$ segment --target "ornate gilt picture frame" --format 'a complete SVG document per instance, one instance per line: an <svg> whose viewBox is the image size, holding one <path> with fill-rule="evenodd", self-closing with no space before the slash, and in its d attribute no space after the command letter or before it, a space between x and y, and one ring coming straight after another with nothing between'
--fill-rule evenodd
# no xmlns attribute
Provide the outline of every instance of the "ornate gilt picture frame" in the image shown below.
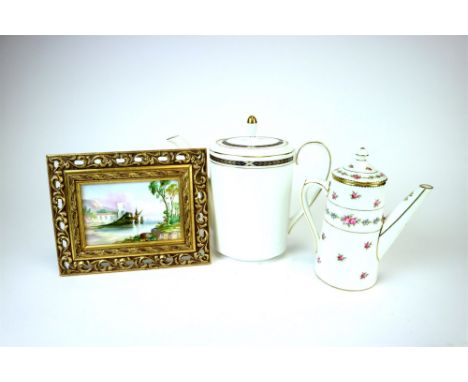
<svg viewBox="0 0 468 382"><path fill-rule="evenodd" d="M56 245L60 276L160 268L181 265L210 263L206 149L176 149L172 150L74 154L64 155L47 155L49 183Z"/></svg>

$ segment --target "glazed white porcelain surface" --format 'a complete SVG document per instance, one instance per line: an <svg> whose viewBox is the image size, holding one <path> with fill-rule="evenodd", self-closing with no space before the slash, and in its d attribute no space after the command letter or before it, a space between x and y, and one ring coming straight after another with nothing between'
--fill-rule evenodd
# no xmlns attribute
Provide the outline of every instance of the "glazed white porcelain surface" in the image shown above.
<svg viewBox="0 0 468 382"><path fill-rule="evenodd" d="M293 172L300 151L308 145L317 144L326 149L329 159L328 176L331 161L329 150L321 142L308 142L302 145L297 152L284 140L272 137L255 136L255 129L251 129L251 135L220 139L210 148L210 217L215 249L219 253L236 259L250 261L266 260L280 255L285 252L288 232L304 213L300 210L290 218L290 202Z"/></svg>
<svg viewBox="0 0 468 382"><path fill-rule="evenodd" d="M333 179L327 182L317 181L306 181L302 191L302 200L303 208L312 229L317 251L315 270L318 277L326 283L337 288L354 291L367 289L371 287L377 282L380 259L396 238L413 213L422 202L432 188L428 185L422 185L407 196L389 217L384 216L384 200L387 177L367 162L367 152L362 147L355 156L354 160L346 166L333 171ZM306 199L308 186L315 184L320 186L327 191L327 202L321 232L317 233Z"/></svg>
<svg viewBox="0 0 468 382"><path fill-rule="evenodd" d="M377 280L378 266L377 246L383 215L383 190L385 186L369 188L347 185L331 179L327 199L327 203L321 232L319 236L318 253L316 260L316 274L322 280L338 288L352 290L362 290L373 286Z"/></svg>
<svg viewBox="0 0 468 382"><path fill-rule="evenodd" d="M324 221L320 238L318 252L316 259L315 270L318 277L329 284L338 288L350 290L361 290L366 289L374 285L377 280L378 266L379 261L377 257L376 247L378 242L379 230L372 232L359 234L349 231L340 230L326 221Z"/></svg>
<svg viewBox="0 0 468 382"><path fill-rule="evenodd" d="M289 210L293 169L293 164L276 167L257 169L248 169L231 166L225 166L211 162L211 193L210 216L215 248L219 253L236 259L250 261L266 260L280 255L285 252L289 222Z"/></svg>

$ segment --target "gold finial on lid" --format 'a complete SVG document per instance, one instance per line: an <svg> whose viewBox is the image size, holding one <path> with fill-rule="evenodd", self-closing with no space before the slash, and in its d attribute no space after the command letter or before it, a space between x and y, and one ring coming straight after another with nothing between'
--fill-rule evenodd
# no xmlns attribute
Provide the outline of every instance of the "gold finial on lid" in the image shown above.
<svg viewBox="0 0 468 382"><path fill-rule="evenodd" d="M254 115L250 115L247 120L247 123L250 124L257 124L257 120L255 116Z"/></svg>

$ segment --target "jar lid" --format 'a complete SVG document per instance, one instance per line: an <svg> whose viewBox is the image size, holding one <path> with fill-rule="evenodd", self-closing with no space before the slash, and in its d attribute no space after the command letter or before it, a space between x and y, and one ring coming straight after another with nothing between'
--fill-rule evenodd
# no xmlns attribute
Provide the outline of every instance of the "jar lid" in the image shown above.
<svg viewBox="0 0 468 382"><path fill-rule="evenodd" d="M369 164L368 159L369 155L365 148L361 147L355 155L354 159L347 165L337 169L333 170L332 175L333 179L344 184L361 187L377 187L385 185L388 179L386 175L376 169L373 165Z"/></svg>
<svg viewBox="0 0 468 382"><path fill-rule="evenodd" d="M245 167L265 167L285 165L294 161L294 156L295 150L291 147L287 141L278 138L263 136L256 136L256 125L257 121L254 116L250 116L247 121L248 125L248 135L219 139L215 143L210 149L210 159L214 162L226 165Z"/></svg>

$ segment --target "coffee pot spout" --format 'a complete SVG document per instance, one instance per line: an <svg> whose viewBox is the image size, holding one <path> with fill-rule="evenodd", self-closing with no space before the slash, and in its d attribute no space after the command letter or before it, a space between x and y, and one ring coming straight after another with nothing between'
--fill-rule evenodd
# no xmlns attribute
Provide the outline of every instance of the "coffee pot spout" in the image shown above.
<svg viewBox="0 0 468 382"><path fill-rule="evenodd" d="M380 232L378 248L378 256L380 260L398 236L412 216L432 190L433 188L431 185L421 184L418 188L410 193L394 210L385 220Z"/></svg>

